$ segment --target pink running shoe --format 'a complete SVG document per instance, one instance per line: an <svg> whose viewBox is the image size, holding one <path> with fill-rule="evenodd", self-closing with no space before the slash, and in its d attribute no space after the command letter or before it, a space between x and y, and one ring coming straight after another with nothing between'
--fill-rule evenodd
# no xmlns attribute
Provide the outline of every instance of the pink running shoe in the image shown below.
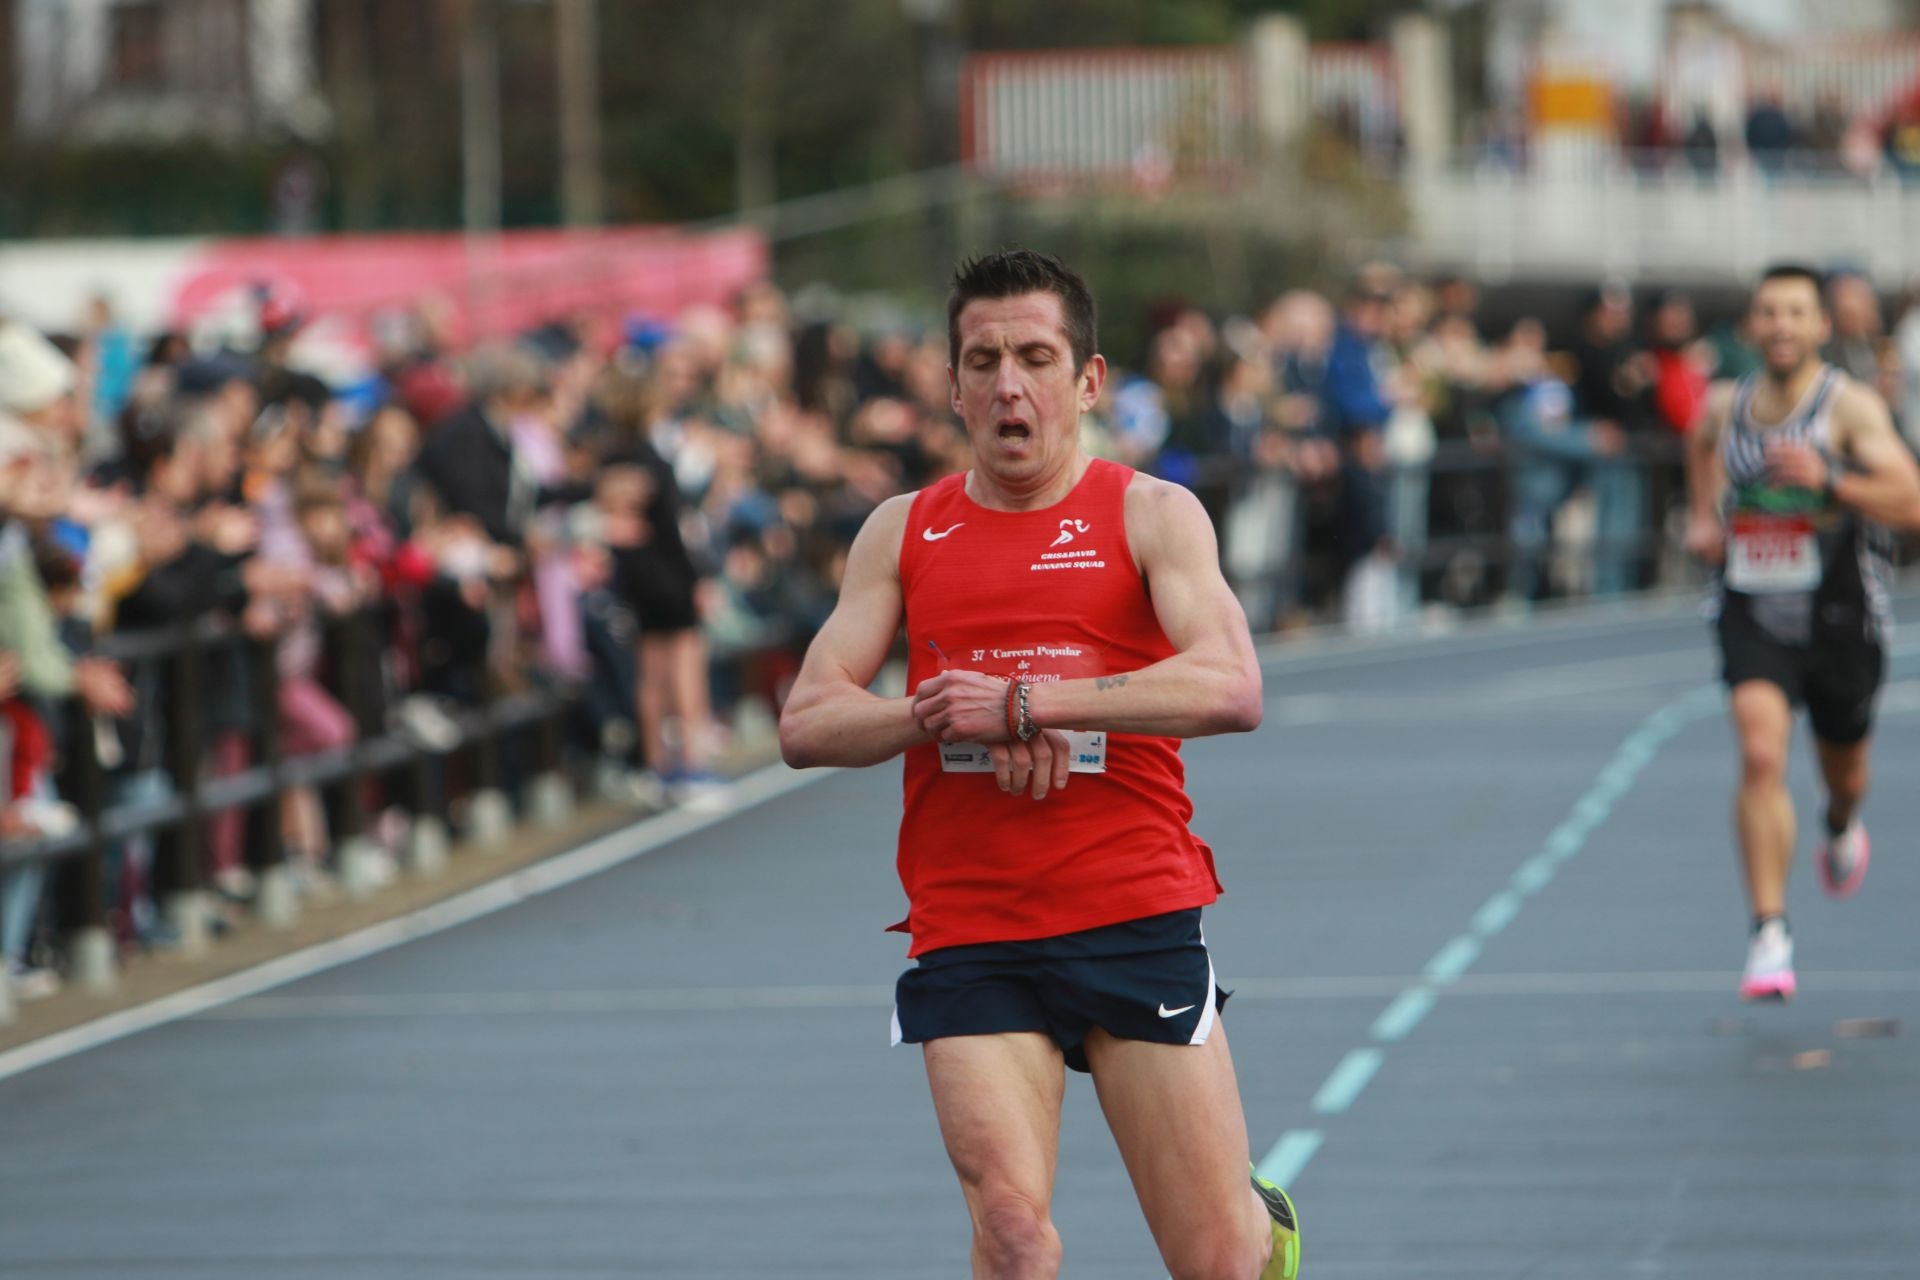
<svg viewBox="0 0 1920 1280"><path fill-rule="evenodd" d="M1817 848L1815 860L1821 884L1825 892L1834 899L1845 899L1858 890L1867 871L1870 859L1870 840L1862 822L1856 816L1841 834L1823 839Z"/></svg>
<svg viewBox="0 0 1920 1280"><path fill-rule="evenodd" d="M1741 998L1748 1000L1789 1000L1797 991L1797 982L1793 967L1793 945L1784 920L1776 917L1765 920L1754 933L1740 990Z"/></svg>

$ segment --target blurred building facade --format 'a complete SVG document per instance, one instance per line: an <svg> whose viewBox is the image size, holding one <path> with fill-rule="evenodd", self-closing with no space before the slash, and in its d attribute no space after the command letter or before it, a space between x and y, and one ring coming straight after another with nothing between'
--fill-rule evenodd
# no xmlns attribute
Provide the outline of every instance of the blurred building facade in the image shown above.
<svg viewBox="0 0 1920 1280"><path fill-rule="evenodd" d="M1296 20L1276 15L1255 21L1242 45L1155 51L1064 50L976 55L966 69L961 152L978 171L1042 193L1070 184L1157 194L1186 185L1251 185L1290 173L1296 198L1318 199L1318 172L1290 167L1294 157L1344 148L1405 206L1405 239L1394 247L1408 261L1490 277L1732 279L1786 255L1861 270L1894 287L1920 272L1920 41L1912 6L1893 0L1573 3L1569 0L1487 0L1479 4L1437 3L1391 20L1373 44L1309 44Z"/></svg>
<svg viewBox="0 0 1920 1280"><path fill-rule="evenodd" d="M315 139L325 134L331 116L321 92L314 42L314 0L12 0L10 39L13 131L24 138L83 142L203 137L230 141L258 135Z"/></svg>

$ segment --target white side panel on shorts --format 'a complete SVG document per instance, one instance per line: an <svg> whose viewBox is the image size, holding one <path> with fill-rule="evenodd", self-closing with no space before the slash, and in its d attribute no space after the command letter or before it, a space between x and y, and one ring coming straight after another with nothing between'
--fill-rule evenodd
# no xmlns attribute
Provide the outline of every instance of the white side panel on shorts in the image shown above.
<svg viewBox="0 0 1920 1280"><path fill-rule="evenodd" d="M1203 994L1203 1013L1190 1040L1190 1045L1205 1045L1215 1022L1217 1009L1216 996L1216 979L1212 959L1208 952L1209 964L1206 988Z"/></svg>
<svg viewBox="0 0 1920 1280"><path fill-rule="evenodd" d="M902 1043L903 1035L896 1004L893 1009L891 1017L891 1030L890 1047L896 1047Z"/></svg>

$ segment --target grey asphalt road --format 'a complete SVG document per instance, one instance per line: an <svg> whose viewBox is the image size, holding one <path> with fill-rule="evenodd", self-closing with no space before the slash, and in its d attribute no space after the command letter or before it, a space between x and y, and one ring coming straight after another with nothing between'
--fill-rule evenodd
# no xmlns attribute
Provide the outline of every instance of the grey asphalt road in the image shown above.
<svg viewBox="0 0 1920 1280"><path fill-rule="evenodd" d="M1920 959L1911 914L1920 896L1920 652L1894 661L1877 750L1876 861L1862 895L1842 905L1821 898L1804 855L1792 891L1803 994L1787 1007L1743 1008L1733 996L1746 935L1727 818L1733 764L1703 624L1673 610L1649 616L1585 616L1378 646L1282 651L1268 664L1268 722L1257 735L1189 744L1190 785L1229 892L1208 916L1255 1153L1287 1168L1304 1221L1307 1277L1910 1277L1920 1273ZM833 774L574 885L375 956L0 1080L0 1274L10 1278L829 1277L898 1280L966 1275L964 1208L939 1144L916 1051L886 1047L890 994L904 942L880 929L903 912L890 861L899 769ZM1071 1277L1163 1276L1086 1081L1069 1090L1056 1208ZM1803 738L1794 789L1809 814L1814 788ZM1858 1036L1855 1019L1898 1019L1897 1035Z"/></svg>

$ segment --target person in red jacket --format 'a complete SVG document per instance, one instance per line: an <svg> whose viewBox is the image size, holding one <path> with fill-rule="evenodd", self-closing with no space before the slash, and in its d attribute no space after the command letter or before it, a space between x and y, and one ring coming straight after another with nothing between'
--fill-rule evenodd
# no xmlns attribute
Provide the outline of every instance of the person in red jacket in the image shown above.
<svg viewBox="0 0 1920 1280"><path fill-rule="evenodd" d="M1189 831L1180 739L1256 728L1262 716L1260 675L1244 615L1220 570L1212 524L1192 492L1084 453L1079 418L1098 401L1107 367L1096 351L1094 301L1082 280L1052 256L1012 249L960 265L949 301L950 395L972 443L973 468L879 506L853 543L838 606L810 648L781 720L782 753L791 766L870 766L904 754L905 799L898 854L915 964L897 983L894 1041L922 1044L936 1112L972 1218L976 1277L1053 1277L1062 1253L1049 1208L1066 1067L1091 1073L1167 1269L1175 1276L1295 1277L1299 1268L1297 1224L1285 1192L1258 1179L1248 1188L1248 1141L1199 912L1219 893L1210 850ZM886 699L868 690L905 622L911 695Z"/></svg>
<svg viewBox="0 0 1920 1280"><path fill-rule="evenodd" d="M1691 299L1684 293L1669 290L1656 297L1648 322L1649 356L1651 361L1653 408L1661 424L1676 435L1684 435L1691 430L1705 411L1711 366L1710 352L1702 344Z"/></svg>

